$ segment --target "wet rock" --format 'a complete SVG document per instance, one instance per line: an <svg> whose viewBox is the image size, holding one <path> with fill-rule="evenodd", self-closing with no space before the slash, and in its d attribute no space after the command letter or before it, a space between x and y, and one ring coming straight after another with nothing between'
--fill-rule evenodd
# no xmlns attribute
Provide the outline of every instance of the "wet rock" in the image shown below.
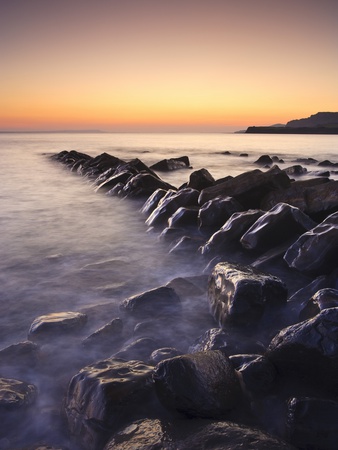
<svg viewBox="0 0 338 450"><path fill-rule="evenodd" d="M113 188L119 183L125 185L126 183L133 175L131 172L127 171L123 171L121 172L113 175L101 183L96 187L95 192L107 192Z"/></svg>
<svg viewBox="0 0 338 450"><path fill-rule="evenodd" d="M35 341L47 339L59 334L76 333L87 323L87 315L77 312L60 312L58 313L52 313L37 317L33 322L28 333L28 340Z"/></svg>
<svg viewBox="0 0 338 450"><path fill-rule="evenodd" d="M167 191L168 190L162 189L158 189L152 194L151 194L142 207L140 212L145 215L149 216L158 205L159 201L166 195Z"/></svg>
<svg viewBox="0 0 338 450"><path fill-rule="evenodd" d="M169 359L183 354L181 352L175 348L171 347L165 347L163 348L159 348L152 352L149 359L149 363L156 365L160 362L166 359Z"/></svg>
<svg viewBox="0 0 338 450"><path fill-rule="evenodd" d="M119 359L109 358L83 368L71 379L66 396L64 407L70 433L78 440L84 449L90 450L102 447L114 429L133 419L143 417L148 408L153 386L152 375L153 367L138 361L131 361L127 362Z"/></svg>
<svg viewBox="0 0 338 450"><path fill-rule="evenodd" d="M171 227L165 227L159 236L159 240L170 244L175 243L185 234L185 230L181 228Z"/></svg>
<svg viewBox="0 0 338 450"><path fill-rule="evenodd" d="M37 395L37 388L33 384L29 384L25 382L13 379L0 378L0 417L6 414L6 411L11 411L20 409L25 408L31 405L36 401Z"/></svg>
<svg viewBox="0 0 338 450"><path fill-rule="evenodd" d="M292 379L300 382L303 388L307 386L314 388L319 392L337 393L338 385L337 377L338 373L338 308L330 308L322 311L313 318L285 328L278 333L273 339L270 344L266 355L273 363L276 367L280 375L288 379Z"/></svg>
<svg viewBox="0 0 338 450"><path fill-rule="evenodd" d="M197 229L199 209L198 207L189 207L191 208L183 207L179 207L176 211L168 220L168 224L169 228L184 228L182 229L188 228Z"/></svg>
<svg viewBox="0 0 338 450"><path fill-rule="evenodd" d="M174 212L181 207L185 207L198 206L198 201L199 191L189 188L185 188L180 190L176 192L172 190L167 193L160 201L158 205L151 214L146 221L146 226L163 226Z"/></svg>
<svg viewBox="0 0 338 450"><path fill-rule="evenodd" d="M123 164L127 164L124 161L105 152L97 156L88 160L83 166L80 172L82 176L83 175L89 176L91 178L96 178L107 170L110 169L116 169Z"/></svg>
<svg viewBox="0 0 338 450"><path fill-rule="evenodd" d="M192 297L197 297L206 294L207 289L208 277L207 275L200 275L202 276L184 277L179 277L172 280L165 285L172 288L173 288L180 297L183 302L186 296L190 299Z"/></svg>
<svg viewBox="0 0 338 450"><path fill-rule="evenodd" d="M258 169L246 172L224 182L208 188L203 189L199 198L199 202L201 205L210 200L217 197L233 197L246 209L259 209L262 198L270 192L280 189L285 189L290 187L291 182L286 173L280 170L277 166L273 166L270 170L263 172Z"/></svg>
<svg viewBox="0 0 338 450"><path fill-rule="evenodd" d="M338 165L338 163L335 163L329 160L325 160L320 162L319 161L318 166L322 166L337 167Z"/></svg>
<svg viewBox="0 0 338 450"><path fill-rule="evenodd" d="M297 238L301 234L315 227L317 224L299 209L284 203L279 203L274 207L258 219L240 239L241 244L247 249L264 250L278 245L293 238Z"/></svg>
<svg viewBox="0 0 338 450"><path fill-rule="evenodd" d="M318 291L309 299L301 310L299 318L301 321L309 319L320 313L322 310L335 307L338 307L338 290L330 288L325 288Z"/></svg>
<svg viewBox="0 0 338 450"><path fill-rule="evenodd" d="M128 450L132 449L143 450L190 450L194 449L215 450L295 450L296 448L278 438L274 437L265 433L260 430L243 425L225 421L220 421L201 419L196 419L167 421L156 419L144 419L130 424L126 427L115 433L110 441L106 446L104 450Z"/></svg>
<svg viewBox="0 0 338 450"><path fill-rule="evenodd" d="M123 321L119 318L113 318L110 322L106 324L102 327L97 330L82 341L83 345L88 346L96 345L105 346L110 346L112 342L116 341L117 338L121 335L123 328Z"/></svg>
<svg viewBox="0 0 338 450"><path fill-rule="evenodd" d="M291 398L288 402L287 427L290 442L300 449L333 450L337 449L338 433L337 425L338 417L338 403L331 400L315 398Z"/></svg>
<svg viewBox="0 0 338 450"><path fill-rule="evenodd" d="M162 286L131 297L123 301L120 306L122 310L124 310L138 317L145 317L150 316L154 317L167 314L176 314L181 312L181 301L174 289L166 286Z"/></svg>
<svg viewBox="0 0 338 450"><path fill-rule="evenodd" d="M200 191L205 188L212 186L215 182L215 180L208 170L207 170L203 168L202 169L195 171L190 174L189 181L187 185L187 187Z"/></svg>
<svg viewBox="0 0 338 450"><path fill-rule="evenodd" d="M190 162L188 157L186 156L182 156L184 157L181 157L166 159L160 161L150 166L151 169L155 171L164 171L164 172L176 170L190 167Z"/></svg>
<svg viewBox="0 0 338 450"><path fill-rule="evenodd" d="M238 376L228 358L223 352L216 350L183 355L162 361L156 367L154 373L155 388L161 402L167 408L184 414L191 417L223 417L231 410L238 406L242 398L242 393Z"/></svg>
<svg viewBox="0 0 338 450"><path fill-rule="evenodd" d="M149 337L142 337L126 344L116 353L114 354L114 358L120 358L128 361L133 360L140 360L146 362L148 362L153 351L157 349L160 345L155 340Z"/></svg>
<svg viewBox="0 0 338 450"><path fill-rule="evenodd" d="M251 226L260 217L265 213L260 210L249 210L235 213L229 218L221 228L212 235L209 239L200 249L201 254L206 255L212 253L216 253L220 254L230 246L238 243L241 237Z"/></svg>
<svg viewBox="0 0 338 450"><path fill-rule="evenodd" d="M147 198L158 189L168 190L171 189L175 189L173 186L150 173L138 173L138 174L129 179L121 191L120 195L124 197L133 198Z"/></svg>
<svg viewBox="0 0 338 450"><path fill-rule="evenodd" d="M30 341L23 341L9 346L5 348L0 350L0 365L3 369L4 366L13 366L32 367L36 366L36 365L39 360L40 352L39 348L37 344Z"/></svg>
<svg viewBox="0 0 338 450"><path fill-rule="evenodd" d="M298 240L292 245L289 248L285 254L284 259L289 266L302 272L319 274L328 273L338 266L336 257L338 245L338 212L329 216L321 223L309 231L300 236Z"/></svg>
<svg viewBox="0 0 338 450"><path fill-rule="evenodd" d="M264 165L269 165L273 163L273 162L272 158L268 155L263 155L259 157L258 160L255 161L255 164Z"/></svg>
<svg viewBox="0 0 338 450"><path fill-rule="evenodd" d="M286 302L287 294L287 289L285 285L278 277L264 273L252 267L223 262L216 265L210 277L209 282L208 297L212 313L215 319L222 327L229 323L239 324L252 323L256 322L263 314L265 308L269 305L280 305Z"/></svg>
<svg viewBox="0 0 338 450"><path fill-rule="evenodd" d="M219 229L229 219L233 213L243 210L243 207L234 198L228 197L218 197L204 203L200 209L198 215L198 223L200 232L205 235L209 236Z"/></svg>
<svg viewBox="0 0 338 450"><path fill-rule="evenodd" d="M205 240L201 237L183 236L170 248L169 253L179 253L183 254L192 253L197 253L197 251L200 246L204 241Z"/></svg>
<svg viewBox="0 0 338 450"><path fill-rule="evenodd" d="M302 165L296 165L288 167L284 169L283 169L287 174L287 175L291 176L298 175L302 175L307 173L307 169L306 168L301 166Z"/></svg>

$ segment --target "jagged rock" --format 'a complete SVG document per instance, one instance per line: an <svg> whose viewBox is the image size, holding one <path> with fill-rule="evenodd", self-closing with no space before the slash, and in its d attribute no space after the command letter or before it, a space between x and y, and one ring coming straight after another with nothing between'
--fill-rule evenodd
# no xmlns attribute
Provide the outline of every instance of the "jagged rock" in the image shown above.
<svg viewBox="0 0 338 450"><path fill-rule="evenodd" d="M28 339L34 341L47 339L59 334L78 332L87 322L87 315L77 312L60 312L58 313L52 313L37 317L33 322L28 333Z"/></svg>
<svg viewBox="0 0 338 450"><path fill-rule="evenodd" d="M270 192L280 189L285 189L290 187L291 182L286 173L281 170L276 166L273 166L269 171L263 172L258 169L246 172L224 182L208 188L203 189L199 197L199 204L203 205L207 201L217 197L233 197L246 209L259 209L262 198Z"/></svg>
<svg viewBox="0 0 338 450"><path fill-rule="evenodd" d="M216 321L223 327L229 322L237 324L254 323L261 317L267 305L272 306L280 305L286 302L287 294L287 289L285 285L278 277L267 274L251 267L223 262L216 265L210 277L209 282L208 297L212 313Z"/></svg>
<svg viewBox="0 0 338 450"><path fill-rule="evenodd" d="M301 234L315 227L316 223L306 215L299 209L284 203L280 203L260 217L257 220L245 233L240 240L241 244L247 249L264 250L278 245L293 238L297 238Z"/></svg>
<svg viewBox="0 0 338 450"><path fill-rule="evenodd" d="M173 186L150 173L143 172L135 175L127 182L121 191L120 195L124 197L133 198L145 198L149 197L152 193L159 189L169 190L170 189L175 189Z"/></svg>
<svg viewBox="0 0 338 450"><path fill-rule="evenodd" d="M334 307L338 307L338 290L330 288L325 288L318 291L306 302L300 313L299 317L300 321L309 319L313 317L322 311L322 310Z"/></svg>
<svg viewBox="0 0 338 450"><path fill-rule="evenodd" d="M180 412L191 417L223 417L240 403L242 398L242 392L238 376L228 358L223 352L216 350L183 355L162 361L156 367L154 373L155 388L160 400L167 409Z"/></svg>
<svg viewBox="0 0 338 450"><path fill-rule="evenodd" d="M209 239L200 249L201 254L206 255L210 253L221 253L230 246L238 243L240 238L250 227L260 217L265 213L260 210L249 210L232 214L232 215L219 230L214 233Z"/></svg>
<svg viewBox="0 0 338 450"><path fill-rule="evenodd" d="M307 169L306 168L301 166L302 165L294 165L283 169L289 176L300 175L307 173Z"/></svg>
<svg viewBox="0 0 338 450"><path fill-rule="evenodd" d="M197 253L197 251L200 246L204 241L205 240L201 237L182 236L174 245L170 248L169 253L179 253L183 254L190 253Z"/></svg>
<svg viewBox="0 0 338 450"><path fill-rule="evenodd" d="M23 341L9 346L5 348L0 350L0 365L3 369L5 365L6 366L12 366L33 367L37 364L40 355L40 351L38 345L30 341Z"/></svg>
<svg viewBox="0 0 338 450"><path fill-rule="evenodd" d="M289 399L288 404L287 422L288 436L290 442L300 449L333 450L337 449L338 433L337 425L338 417L338 403L329 399L311 398L293 398Z"/></svg>
<svg viewBox="0 0 338 450"><path fill-rule="evenodd" d="M176 242L185 234L185 230L181 228L171 227L165 227L159 236L159 240L164 242L171 243L175 241Z"/></svg>
<svg viewBox="0 0 338 450"><path fill-rule="evenodd" d="M215 180L208 170L207 170L203 168L195 171L190 174L189 181L187 185L188 188L196 189L196 190L200 191L205 188L212 186L215 182Z"/></svg>
<svg viewBox="0 0 338 450"><path fill-rule="evenodd" d="M163 226L163 224L166 224L169 218L175 211L181 207L187 207L198 206L198 201L199 191L189 188L185 188L180 190L176 192L172 190L168 191L166 195L160 200L158 205L153 211L146 221L146 226Z"/></svg>
<svg viewBox="0 0 338 450"><path fill-rule="evenodd" d="M133 175L131 172L127 171L123 171L113 175L101 183L96 187L95 192L104 191L106 192L110 190L118 184L122 183L124 186L127 182Z"/></svg>
<svg viewBox="0 0 338 450"><path fill-rule="evenodd" d="M204 203L201 207L198 214L198 223L200 232L205 235L209 235L209 236L219 229L230 218L233 213L243 210L243 207L234 198L228 197L218 197Z"/></svg>
<svg viewBox="0 0 338 450"><path fill-rule="evenodd" d="M149 361L149 363L156 365L160 362L166 359L169 359L183 354L180 351L175 348L171 347L163 347L165 348L160 348L153 351L150 356Z"/></svg>
<svg viewBox="0 0 338 450"><path fill-rule="evenodd" d="M327 273L337 267L337 259L336 257L338 245L338 211L328 217L321 223L309 231L300 236L296 242L290 246L285 254L284 259L290 267L306 273Z"/></svg>
<svg viewBox="0 0 338 450"><path fill-rule="evenodd" d="M272 158L268 155L263 155L259 157L258 160L255 161L255 164L265 165L269 165L273 163L273 162Z"/></svg>
<svg viewBox="0 0 338 450"><path fill-rule="evenodd" d="M191 228L197 228L198 222L199 207L179 207L176 211L168 220L168 224L169 228L184 228L182 229Z"/></svg>
<svg viewBox="0 0 338 450"><path fill-rule="evenodd" d="M20 409L25 408L31 405L36 401L37 395L37 389L35 385L14 379L0 378L0 417L6 415L6 411L11 411Z"/></svg>
<svg viewBox="0 0 338 450"><path fill-rule="evenodd" d="M152 194L151 194L142 207L140 212L145 215L149 216L158 205L159 201L166 195L167 191L168 190L162 189L158 189Z"/></svg>
<svg viewBox="0 0 338 450"><path fill-rule="evenodd" d="M149 359L154 350L158 349L159 345L155 340L149 337L142 337L124 345L118 352L114 354L114 358L119 358L130 361L131 360L141 360L147 363Z"/></svg>
<svg viewBox="0 0 338 450"><path fill-rule="evenodd" d="M296 448L276 437L266 434L260 430L243 425L226 421L220 421L201 419L193 419L168 421L156 419L144 419L130 424L125 428L114 434L104 450L128 450L132 449L143 450L190 450L194 449L215 450L296 450Z"/></svg>
<svg viewBox="0 0 338 450"><path fill-rule="evenodd" d="M123 321L119 318L114 318L108 323L102 327L97 330L82 341L83 345L90 346L92 345L109 346L121 335L123 328Z"/></svg>
<svg viewBox="0 0 338 450"><path fill-rule="evenodd" d="M190 167L190 162L188 157L186 156L182 156L184 157L181 157L166 159L160 161L150 166L151 169L155 171L164 171L166 172Z"/></svg>
<svg viewBox="0 0 338 450"><path fill-rule="evenodd" d="M176 293L174 289L166 286L163 286L156 288L131 297L123 301L120 308L138 317L145 317L150 316L154 317L167 314L176 314L181 312L181 302L179 297Z"/></svg>
<svg viewBox="0 0 338 450"><path fill-rule="evenodd" d="M335 163L329 160L325 160L320 162L319 161L318 166L322 166L337 167L338 165L338 163Z"/></svg>
<svg viewBox="0 0 338 450"><path fill-rule="evenodd" d="M145 417L148 408L153 386L152 375L153 367L145 364L140 361L131 361L127 362L120 359L110 358L85 367L78 372L71 380L65 397L64 408L70 433L78 440L84 449L92 450L98 448L102 448L112 431L126 422L136 418Z"/></svg>
<svg viewBox="0 0 338 450"><path fill-rule="evenodd" d="M274 337L269 346L266 355L275 365L280 375L300 382L303 388L309 386L316 389L319 392L337 393L338 383L337 379L338 371L338 308L330 308L322 311L313 318L296 324L283 329Z"/></svg>

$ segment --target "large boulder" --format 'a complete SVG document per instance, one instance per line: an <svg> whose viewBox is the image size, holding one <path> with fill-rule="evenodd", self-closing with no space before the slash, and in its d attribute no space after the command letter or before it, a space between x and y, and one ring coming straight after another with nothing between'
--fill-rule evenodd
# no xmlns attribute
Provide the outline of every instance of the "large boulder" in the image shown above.
<svg viewBox="0 0 338 450"><path fill-rule="evenodd" d="M338 244L338 211L328 217L321 223L309 231L300 236L298 240L292 245L289 248L285 254L284 259L290 267L306 273L328 273L337 267L337 257L336 259Z"/></svg>
<svg viewBox="0 0 338 450"><path fill-rule="evenodd" d="M133 422L113 435L111 439L103 450L111 450L187 450L197 449L210 450L297 450L293 446L278 438L251 427L227 421L219 421L203 419L194 419L169 421L156 419L146 419Z"/></svg>
<svg viewBox="0 0 338 450"><path fill-rule="evenodd" d="M52 313L37 317L32 323L28 333L28 340L35 341L49 339L61 334L75 333L82 329L87 321L87 316L83 313L67 311L69 312L64 312Z"/></svg>
<svg viewBox="0 0 338 450"><path fill-rule="evenodd" d="M175 189L173 186L150 173L146 172L141 172L131 177L120 192L120 196L124 197L133 198L147 198L158 189L168 190L171 189Z"/></svg>
<svg viewBox="0 0 338 450"><path fill-rule="evenodd" d="M155 388L160 400L165 407L191 417L200 417L211 418L223 417L241 403L242 393L240 382L237 374L227 356L221 351L216 350L183 355L161 361L156 367L154 372Z"/></svg>
<svg viewBox="0 0 338 450"><path fill-rule="evenodd" d="M207 170L203 168L195 171L190 174L189 181L187 185L187 187L198 190L199 191L203 190L205 188L212 186L215 182L215 180L208 170Z"/></svg>
<svg viewBox="0 0 338 450"><path fill-rule="evenodd" d="M197 229L198 223L198 219L199 211L198 207L179 207L176 211L168 220L168 228L181 228L185 229L188 228Z"/></svg>
<svg viewBox="0 0 338 450"><path fill-rule="evenodd" d="M274 166L265 173L258 169L246 172L223 182L207 188L203 189L199 198L199 202L201 205L210 200L217 197L233 197L246 209L259 209L262 199L268 192L280 189L285 189L289 187L291 182L286 173Z"/></svg>
<svg viewBox="0 0 338 450"><path fill-rule="evenodd" d="M119 183L126 184L126 183L133 175L131 172L127 171L123 171L118 173L111 176L101 183L96 187L95 192L107 192L113 188Z"/></svg>
<svg viewBox="0 0 338 450"><path fill-rule="evenodd" d="M152 212L158 205L159 201L166 195L167 191L167 190L159 188L156 191L151 194L142 207L140 211L143 214L149 216Z"/></svg>
<svg viewBox="0 0 338 450"><path fill-rule="evenodd" d="M230 197L218 197L204 203L201 207L198 214L198 220L199 228L200 232L204 234L209 236L219 229L230 218L233 213L244 210L243 208L234 198Z"/></svg>
<svg viewBox="0 0 338 450"><path fill-rule="evenodd" d="M112 431L134 417L145 417L146 410L149 406L153 383L152 378L153 367L138 361L125 361L120 359L110 358L93 364L83 368L71 380L65 397L64 408L70 433L78 440L84 449L92 450L98 448L102 448Z"/></svg>
<svg viewBox="0 0 338 450"><path fill-rule="evenodd" d="M225 262L221 262L215 266L209 280L208 297L212 313L216 321L223 327L228 323L241 324L255 323L263 314L264 310L267 306L276 306L285 303L287 298L287 289L284 283L277 277L260 271L250 266L245 266Z"/></svg>
<svg viewBox="0 0 338 450"><path fill-rule="evenodd" d="M267 353L268 358L274 363L280 375L284 377L293 379L301 383L302 387L309 386L314 388L319 392L337 393L338 383L338 308L329 308L322 311L313 318L296 324L283 329L274 337L269 346Z"/></svg>
<svg viewBox="0 0 338 450"><path fill-rule="evenodd" d="M253 250L263 250L276 246L293 238L295 239L301 234L315 227L317 224L300 210L285 203L280 203L260 217L257 220L243 235L240 240L241 244L247 249Z"/></svg>

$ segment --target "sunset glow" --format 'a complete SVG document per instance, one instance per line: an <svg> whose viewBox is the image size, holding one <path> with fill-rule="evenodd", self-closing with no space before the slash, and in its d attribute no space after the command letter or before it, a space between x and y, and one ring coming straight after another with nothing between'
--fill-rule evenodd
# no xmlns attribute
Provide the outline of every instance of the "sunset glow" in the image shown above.
<svg viewBox="0 0 338 450"><path fill-rule="evenodd" d="M109 131L175 130L224 131L254 125L267 125L309 116L317 111L338 111L338 29L337 25L338 7L336 0L311 1L301 0L278 2L262 0L209 0L173 0L169 1L137 0L61 0L57 2L11 0L0 4L1 65L0 78L0 130L99 129Z"/></svg>

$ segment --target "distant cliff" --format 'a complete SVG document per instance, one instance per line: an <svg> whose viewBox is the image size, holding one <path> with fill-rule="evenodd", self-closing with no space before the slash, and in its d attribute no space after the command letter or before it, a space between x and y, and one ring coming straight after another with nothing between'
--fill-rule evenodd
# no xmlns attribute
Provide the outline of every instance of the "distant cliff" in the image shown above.
<svg viewBox="0 0 338 450"><path fill-rule="evenodd" d="M272 126L258 127L252 126L247 128L246 133L261 133L284 134L338 134L338 112L320 112L307 118L292 120L287 123L286 126Z"/></svg>

